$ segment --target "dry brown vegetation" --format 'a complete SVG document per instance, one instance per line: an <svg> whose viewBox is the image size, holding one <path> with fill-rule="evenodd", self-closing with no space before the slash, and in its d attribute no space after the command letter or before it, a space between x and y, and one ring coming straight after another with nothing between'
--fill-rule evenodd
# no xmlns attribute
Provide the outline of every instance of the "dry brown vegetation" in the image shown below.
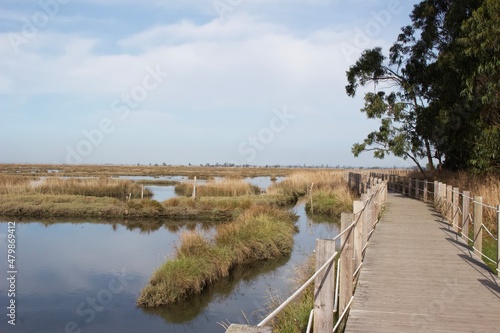
<svg viewBox="0 0 500 333"><path fill-rule="evenodd" d="M340 212L352 210L352 203L357 197L355 193L349 189L344 179L344 175L342 171L323 171L296 171L289 176L283 181L270 187L268 193L284 194L298 196L308 194L308 200L306 206L308 212L330 216L340 216Z"/></svg>
<svg viewBox="0 0 500 333"><path fill-rule="evenodd" d="M98 176L131 176L129 175L158 177L163 176L186 176L190 178L198 177L198 179L212 179L216 177L239 178L263 176L286 176L295 170L286 168L240 167L216 167L194 166L176 166L120 165L58 165L36 164L0 164L0 172L4 174L38 176L67 176L71 177Z"/></svg>
<svg viewBox="0 0 500 333"><path fill-rule="evenodd" d="M196 197L233 197L247 195L253 195L261 193L259 187L248 183L240 179L223 179L225 180L211 181L205 184L199 185L196 186ZM194 185L193 183L184 182L176 185L175 190L177 194L185 196L192 196Z"/></svg>
<svg viewBox="0 0 500 333"><path fill-rule="evenodd" d="M40 179L22 176L0 175L0 194L38 194L61 195L75 195L99 197L113 197L123 199L130 196L137 198L141 196L142 186L130 180L108 178L104 177L94 178L67 178L51 177ZM152 195L151 191L144 189L144 196L148 197Z"/></svg>

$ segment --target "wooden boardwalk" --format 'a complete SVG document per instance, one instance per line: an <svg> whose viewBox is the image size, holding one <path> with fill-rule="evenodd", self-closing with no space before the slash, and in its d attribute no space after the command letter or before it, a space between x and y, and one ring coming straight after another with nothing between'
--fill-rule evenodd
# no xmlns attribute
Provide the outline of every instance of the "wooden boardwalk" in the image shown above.
<svg viewBox="0 0 500 333"><path fill-rule="evenodd" d="M388 197L388 206L369 243L354 298L349 315L345 332L500 332L500 282L477 256L473 255L458 236L431 207L422 202L391 193Z"/></svg>

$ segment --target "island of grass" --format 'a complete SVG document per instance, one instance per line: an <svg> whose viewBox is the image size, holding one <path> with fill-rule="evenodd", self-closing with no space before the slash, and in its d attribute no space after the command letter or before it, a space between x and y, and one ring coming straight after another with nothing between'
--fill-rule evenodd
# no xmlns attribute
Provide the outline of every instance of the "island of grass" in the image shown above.
<svg viewBox="0 0 500 333"><path fill-rule="evenodd" d="M167 305L181 300L190 295L199 293L208 285L220 279L229 275L230 271L238 265L247 264L257 261L275 259L291 252L293 245L293 238L296 216L284 210L271 207L252 207L243 213L231 223L219 225L216 234L213 239L207 239L196 232L184 233L181 237L181 242L177 249L175 259L166 261L153 275L148 285L143 288L137 301L138 306L149 307Z"/></svg>

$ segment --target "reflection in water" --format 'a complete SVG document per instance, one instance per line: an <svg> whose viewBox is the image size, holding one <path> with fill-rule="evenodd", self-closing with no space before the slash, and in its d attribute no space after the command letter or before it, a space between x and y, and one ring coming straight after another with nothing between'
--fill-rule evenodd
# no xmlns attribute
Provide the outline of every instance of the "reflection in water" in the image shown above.
<svg viewBox="0 0 500 333"><path fill-rule="evenodd" d="M125 220L100 220L89 222L84 219L39 219L35 222L26 218L18 220L16 232L19 246L16 255L18 266L18 325L12 327L4 320L0 321L0 332L64 332L66 323L75 321L83 332L101 333L114 332L128 333L137 332L175 332L186 333L195 332L214 333L223 331L218 322L246 323L257 324L262 317L271 294L289 295L288 286L295 276L293 266L303 262L312 254L316 238L330 238L338 234L338 223L316 223L305 214L304 203L302 199L293 209L300 217L297 223L299 232L294 237L294 249L290 256L276 261L263 262L235 269L229 278L222 280L202 293L174 306L148 310L137 309L135 302L140 291L146 284L154 270L173 255L180 232L195 229L206 234L213 232L214 224L150 219L129 221ZM114 294L111 302L95 313L95 318L87 323L88 315L81 316L77 311L78 305L103 293L115 277L114 272L123 270L130 279L126 288L120 294ZM8 301L4 283L0 283L0 306L5 307ZM6 234L7 224L0 222L0 238ZM6 242L0 239L0 253L6 253Z"/></svg>
<svg viewBox="0 0 500 333"><path fill-rule="evenodd" d="M271 272L288 263L291 256L287 255L271 261L264 261L248 265L243 265L235 268L228 277L223 278L205 289L201 294L188 297L186 300L172 305L153 308L141 308L145 313L158 316L162 318L168 323L180 324L191 321L201 314L206 307L212 302L219 302L233 295L236 289L241 288L241 281L250 281L261 275Z"/></svg>
<svg viewBox="0 0 500 333"><path fill-rule="evenodd" d="M80 225L81 226L88 224L96 225L97 224L111 226L112 230L117 231L121 226L128 230L133 231L137 230L144 234L152 233L157 231L162 227L163 227L173 233L178 233L181 229L194 230L198 229L205 231L209 231L213 229L217 222L209 221L202 221L182 220L178 221L159 218L148 218L128 220L126 219L113 219L91 221L77 218L67 218L63 220L60 218L23 218L16 220L16 223L21 224L38 223L48 228L54 225L61 224L72 224L76 226ZM9 218L0 216L0 221L8 221Z"/></svg>

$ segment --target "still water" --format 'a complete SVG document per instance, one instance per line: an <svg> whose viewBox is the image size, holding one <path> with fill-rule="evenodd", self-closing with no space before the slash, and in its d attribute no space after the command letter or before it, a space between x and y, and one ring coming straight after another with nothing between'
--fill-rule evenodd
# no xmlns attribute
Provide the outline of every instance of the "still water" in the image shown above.
<svg viewBox="0 0 500 333"><path fill-rule="evenodd" d="M265 313L271 295L288 296L294 273L294 267L303 262L313 251L316 238L330 238L338 234L338 224L313 221L305 214L304 207L305 203L302 199L293 209L300 217L297 223L299 231L295 236L294 250L290 256L271 262L261 262L252 266L237 269L231 277L221 281L203 293L175 306L144 310L135 306L135 301L141 289L148 281L152 273L166 258L171 257L180 232L187 230L199 230L208 234L213 230L213 224L207 223L151 221L145 227L138 223L113 223L109 221L56 221L16 222L16 262L17 266L16 295L16 327L7 324L7 308L8 302L6 277L7 265L6 222L0 222L1 279L0 290L0 332L91 332L95 333L114 332L201 332L206 333L225 332L220 323L228 322L257 324Z"/></svg>

